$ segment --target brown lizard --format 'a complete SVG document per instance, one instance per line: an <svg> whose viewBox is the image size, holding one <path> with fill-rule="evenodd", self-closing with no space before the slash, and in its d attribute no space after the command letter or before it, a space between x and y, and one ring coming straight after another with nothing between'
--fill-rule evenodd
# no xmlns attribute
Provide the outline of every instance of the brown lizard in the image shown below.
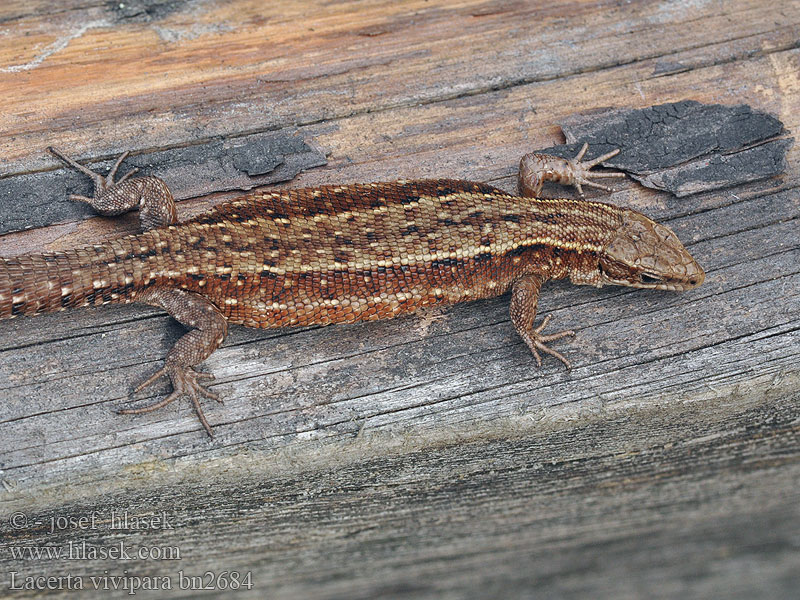
<svg viewBox="0 0 800 600"><path fill-rule="evenodd" d="M0 319L28 316L83 306L139 302L161 307L190 330L178 340L167 355L164 366L136 388L137 392L167 374L174 391L156 404L119 411L128 414L155 411L183 395L189 395L204 429L213 436L198 397L219 398L200 383L214 376L194 370L224 341L229 323L260 328L330 324L390 318L426 307L499 296L511 290L510 314L513 325L541 365L540 350L571 366L567 359L547 344L575 332L542 333L551 317L533 327L540 287L546 280L570 277L572 283L599 286L606 284L679 291L702 284L704 272L670 229L633 210L585 200L538 198L545 180L575 185L582 194L582 185L609 190L589 177L619 177L620 173L589 173L589 169L616 154L617 150L583 163L586 144L573 160L531 153L520 161L519 197L483 183L445 179L345 185L280 191L254 191L179 224L172 195L163 180L150 176L113 180L126 152L104 178L50 147L51 152L95 181L94 197L69 196L89 204L102 215L117 215L138 207L143 233L76 250L0 259Z"/></svg>

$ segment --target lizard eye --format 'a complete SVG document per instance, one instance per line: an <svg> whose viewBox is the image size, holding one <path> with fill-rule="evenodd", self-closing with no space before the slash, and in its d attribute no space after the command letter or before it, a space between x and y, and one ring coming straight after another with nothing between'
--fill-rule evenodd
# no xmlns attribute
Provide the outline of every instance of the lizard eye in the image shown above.
<svg viewBox="0 0 800 600"><path fill-rule="evenodd" d="M640 273L640 279L641 283L646 284L658 284L662 282L662 278L656 275L648 273Z"/></svg>

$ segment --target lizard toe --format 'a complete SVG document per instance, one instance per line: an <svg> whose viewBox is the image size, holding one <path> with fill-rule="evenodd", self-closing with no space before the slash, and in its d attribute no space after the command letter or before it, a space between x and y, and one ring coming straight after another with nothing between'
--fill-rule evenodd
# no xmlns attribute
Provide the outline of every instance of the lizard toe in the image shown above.
<svg viewBox="0 0 800 600"><path fill-rule="evenodd" d="M541 368L541 358L537 350L539 350L556 358L562 362L568 370L571 370L571 364L567 358L559 352L549 347L547 343L567 337L573 337L577 334L571 330L566 330L551 334L544 335L541 333L551 320L552 315L548 314L543 320L541 324L529 333L529 337L525 340L537 360L537 365Z"/></svg>
<svg viewBox="0 0 800 600"><path fill-rule="evenodd" d="M200 380L212 381L215 377L211 373L198 372L190 367L174 364L167 364L137 387L135 391L137 392L152 384L163 375L168 375L172 383L173 391L164 399L142 407L117 410L121 414L140 414L154 411L166 406L178 398L185 395L189 396L201 423L209 436L213 438L213 431L204 414L199 399L199 395L223 403L217 393L210 390L201 384Z"/></svg>

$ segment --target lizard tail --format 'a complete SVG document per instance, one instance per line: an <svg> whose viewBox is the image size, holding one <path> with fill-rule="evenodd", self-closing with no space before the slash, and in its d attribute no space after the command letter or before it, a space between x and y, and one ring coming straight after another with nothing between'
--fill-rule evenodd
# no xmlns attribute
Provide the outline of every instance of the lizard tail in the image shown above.
<svg viewBox="0 0 800 600"><path fill-rule="evenodd" d="M128 299L130 286L123 276L109 268L114 262L113 252L102 246L73 251L0 258L0 319L8 319L19 316L30 316L78 307L99 305L111 302L124 302Z"/></svg>

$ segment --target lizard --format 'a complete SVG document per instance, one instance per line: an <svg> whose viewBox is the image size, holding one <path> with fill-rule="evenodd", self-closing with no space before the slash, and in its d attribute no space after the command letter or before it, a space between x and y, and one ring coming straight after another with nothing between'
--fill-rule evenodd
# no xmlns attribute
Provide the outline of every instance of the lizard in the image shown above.
<svg viewBox="0 0 800 600"><path fill-rule="evenodd" d="M583 185L613 191L593 179L625 176L621 173L589 170L619 153L618 149L585 162L586 143L572 160L533 152L520 159L517 196L485 183L446 179L410 180L271 191L260 189L232 199L186 221L178 222L174 199L165 181L153 176L132 177L134 169L116 181L116 173L129 152L122 153L105 178L51 147L50 153L91 178L94 184L94 197L71 195L69 199L85 202L101 215L118 215L138 208L142 232L80 249L0 258L0 320L86 306L138 302L160 307L188 329L167 354L163 366L134 389L137 393L167 375L174 389L163 400L141 407L119 409L120 414L144 413L164 407L183 395L188 396L206 433L214 433L203 412L199 397L220 400L206 384L214 375L194 369L223 343L230 324L261 328L335 324L391 318L428 307L499 296L511 291L509 319L541 367L541 353L552 355L570 369L571 363L549 343L576 334L571 330L545 334L551 314L534 327L540 288L546 281L567 278L574 284L601 286L609 284L680 292L700 285L706 275L672 230L632 209L581 199L540 197L545 181L575 186L583 198Z"/></svg>

